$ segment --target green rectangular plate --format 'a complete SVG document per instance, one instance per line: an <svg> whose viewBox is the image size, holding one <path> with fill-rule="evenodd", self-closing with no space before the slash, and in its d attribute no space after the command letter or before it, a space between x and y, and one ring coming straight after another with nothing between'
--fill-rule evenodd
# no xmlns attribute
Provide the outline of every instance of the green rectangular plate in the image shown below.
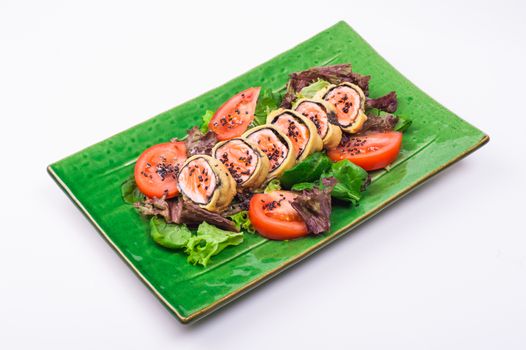
<svg viewBox="0 0 526 350"><path fill-rule="evenodd" d="M428 96L409 81L379 55L355 32L345 22L340 22L314 37L224 85L49 166L48 171L55 180L138 276L179 320L186 323L209 313L260 284L346 233L437 173L489 141L488 136L455 115ZM161 248L150 239L147 221L140 217L132 207L122 202L119 185L131 175L135 159L146 147L185 135L186 130L200 122L200 118L206 109L216 109L233 94L251 86L260 86L278 89L286 83L289 73L306 69L314 66L351 62L354 71L372 76L370 91L371 96L379 96L395 89L399 97L399 113L413 120L413 125L404 136L402 153L396 163L387 171L377 172L358 208L335 206L331 218L332 232L326 234L290 241L269 241L257 235L245 234L244 244L226 249L213 259L211 264L205 268L188 264L184 255Z"/></svg>

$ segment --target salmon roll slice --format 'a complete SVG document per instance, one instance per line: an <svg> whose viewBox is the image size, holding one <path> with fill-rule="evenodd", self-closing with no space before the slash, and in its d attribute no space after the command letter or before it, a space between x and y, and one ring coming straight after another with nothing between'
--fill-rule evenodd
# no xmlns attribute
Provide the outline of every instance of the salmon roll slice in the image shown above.
<svg viewBox="0 0 526 350"><path fill-rule="evenodd" d="M322 100L306 99L299 99L294 108L295 111L312 121L316 128L318 134L322 139L323 144L325 148L334 148L339 144L342 136L341 128L333 123L336 117L334 109L331 105Z"/></svg>
<svg viewBox="0 0 526 350"><path fill-rule="evenodd" d="M334 107L336 114L336 118L338 123L343 130L350 133L355 133L361 130L362 127L367 118L365 114L365 96L361 88L354 84L346 82L338 85L331 85L324 89L323 89L315 96L327 102Z"/></svg>
<svg viewBox="0 0 526 350"><path fill-rule="evenodd" d="M180 192L184 197L203 208L213 212L220 212L228 207L236 193L236 182L223 163L212 157L205 155L196 155L187 159L181 167L178 177L178 184Z"/></svg>
<svg viewBox="0 0 526 350"><path fill-rule="evenodd" d="M296 153L294 149L292 141L275 126L266 124L248 130L242 137L251 142L261 149L262 152L265 153L269 161L270 168L267 178L268 179L279 177L284 171L289 169L296 164Z"/></svg>
<svg viewBox="0 0 526 350"><path fill-rule="evenodd" d="M319 151L323 148L323 143L321 138L318 134L316 127L312 121L293 111L288 109L279 109L267 115L267 123L275 126L291 140L296 152L296 158L299 162L312 153Z"/></svg>
<svg viewBox="0 0 526 350"><path fill-rule="evenodd" d="M268 175L270 167L270 163L265 153L252 142L241 138L235 138L216 144L212 150L212 156L222 162L227 168L239 187L244 188L257 188L262 185Z"/></svg>

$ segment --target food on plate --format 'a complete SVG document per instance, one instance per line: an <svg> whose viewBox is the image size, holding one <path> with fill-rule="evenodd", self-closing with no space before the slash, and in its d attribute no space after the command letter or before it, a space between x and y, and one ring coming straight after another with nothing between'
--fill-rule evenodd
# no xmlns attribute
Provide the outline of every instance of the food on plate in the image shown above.
<svg viewBox="0 0 526 350"><path fill-rule="evenodd" d="M370 133L365 135L357 136L346 135L338 146L328 151L327 154L333 161L338 161L343 159L347 159L357 165L368 171L376 170L384 168L393 162L397 157L401 148L402 138L402 133L394 131L388 132Z"/></svg>
<svg viewBox="0 0 526 350"><path fill-rule="evenodd" d="M270 166L268 177L270 179L278 177L286 170L290 168L295 164L296 158L296 152L291 140L276 127L273 125L266 124L250 129L242 136L251 142L261 149L265 153L269 160Z"/></svg>
<svg viewBox="0 0 526 350"><path fill-rule="evenodd" d="M259 87L255 88L250 88L235 95L223 104L216 112L211 119L208 125L208 129L216 134L220 141L229 139L240 136L244 133L252 122L253 121L256 108L256 103L259 95L260 89Z"/></svg>
<svg viewBox="0 0 526 350"><path fill-rule="evenodd" d="M323 146L327 148L331 148L338 145L342 136L342 129L335 123L335 113L334 108L323 100L316 100L303 98L296 102L294 109L297 112L312 121L316 128L318 135L322 138Z"/></svg>
<svg viewBox="0 0 526 350"><path fill-rule="evenodd" d="M298 238L307 235L309 232L306 224L297 211L293 208L291 204L298 195L292 191L273 191L269 193L255 194L250 201L249 218L256 231L265 237L271 239L281 240Z"/></svg>
<svg viewBox="0 0 526 350"><path fill-rule="evenodd" d="M291 110L279 109L270 113L267 118L267 123L273 125L289 138L293 145L296 154L296 158L299 162L304 159L313 152L320 151L323 146L322 138L318 135L315 124L309 119Z"/></svg>
<svg viewBox="0 0 526 350"><path fill-rule="evenodd" d="M217 212L226 209L231 202L236 192L236 182L224 164L215 158L205 155L196 155L187 159L181 166L177 179L179 189L183 197L205 209L213 212Z"/></svg>
<svg viewBox="0 0 526 350"><path fill-rule="evenodd" d="M229 140L220 142L216 144L212 151L212 156L222 162L227 168L239 187L248 188L257 188L261 186L266 179L268 175L270 167L270 163L265 153L255 144L248 140L240 138L235 138Z"/></svg>
<svg viewBox="0 0 526 350"><path fill-rule="evenodd" d="M336 115L336 119L342 130L351 133L355 133L361 130L364 123L367 119L365 112L365 102L366 98L364 93L360 87L351 83L345 82L338 85L330 85L326 88L320 91L317 96L327 102L334 107Z"/></svg>
<svg viewBox="0 0 526 350"><path fill-rule="evenodd" d="M146 196L161 198L161 197L170 198L177 196L179 193L177 182L177 176L180 166L186 160L186 148L184 142L169 142L152 146L143 152L136 162L134 173L135 181L139 190Z"/></svg>
<svg viewBox="0 0 526 350"><path fill-rule="evenodd" d="M411 124L410 120L394 114L399 103L395 91L376 98L369 96L369 76L353 72L349 63L323 67L314 67L301 72L291 73L285 89L273 90L269 88L251 87L234 95L214 112L209 110L201 117L202 123L191 128L184 137L147 148L136 161L133 179L123 183L121 190L124 202L132 203L143 216L150 217L150 234L153 241L166 248L183 251L189 263L205 266L226 247L243 244L243 234L258 234L271 240L290 240L329 232L333 205L357 206L372 178L369 172L389 168L399 155L404 132Z"/></svg>

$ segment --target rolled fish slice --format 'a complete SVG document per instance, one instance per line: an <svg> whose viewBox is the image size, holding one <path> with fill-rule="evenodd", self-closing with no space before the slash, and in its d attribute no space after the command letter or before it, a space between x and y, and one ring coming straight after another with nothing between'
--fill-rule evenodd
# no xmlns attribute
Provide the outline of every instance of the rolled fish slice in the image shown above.
<svg viewBox="0 0 526 350"><path fill-rule="evenodd" d="M212 150L212 156L224 164L236 182L238 187L245 188L256 188L262 185L268 175L270 167L270 163L268 158L264 152L254 143L248 140L240 138L236 138L218 143Z"/></svg>
<svg viewBox="0 0 526 350"><path fill-rule="evenodd" d="M311 120L316 127L318 134L322 138L323 144L325 148L332 148L337 146L340 142L342 135L341 129L338 125L334 124L336 116L334 109L331 105L322 100L316 99L300 99L295 103L294 110L298 113Z"/></svg>
<svg viewBox="0 0 526 350"><path fill-rule="evenodd" d="M187 159L181 167L178 177L178 184L180 192L184 197L203 208L213 212L219 212L225 209L232 201L236 193L236 182L225 166L218 160L212 157L205 155L196 155Z"/></svg>
<svg viewBox="0 0 526 350"><path fill-rule="evenodd" d="M267 178L268 179L279 177L286 170L294 166L296 159L296 153L290 139L277 128L275 126L266 124L250 129L241 137L251 142L261 149L262 152L265 153L269 161L269 172Z"/></svg>
<svg viewBox="0 0 526 350"><path fill-rule="evenodd" d="M316 129L316 127L313 122L292 110L288 109L279 109L267 115L267 123L273 125L277 128L291 140L296 153L296 158L299 162L312 153L322 150L323 142Z"/></svg>
<svg viewBox="0 0 526 350"><path fill-rule="evenodd" d="M364 123L367 119L365 112L365 95L360 87L354 84L346 82L338 85L331 85L317 93L315 97L323 100L334 107L336 115L336 119L342 130L351 133L355 133L361 130Z"/></svg>

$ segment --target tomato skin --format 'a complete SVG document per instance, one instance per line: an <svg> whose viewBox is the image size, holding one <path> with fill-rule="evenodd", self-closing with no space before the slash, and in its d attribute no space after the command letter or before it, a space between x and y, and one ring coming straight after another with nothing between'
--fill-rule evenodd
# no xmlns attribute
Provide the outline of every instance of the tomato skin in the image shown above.
<svg viewBox="0 0 526 350"><path fill-rule="evenodd" d="M367 171L377 170L384 168L396 159L400 151L402 139L402 133L398 132L380 132L378 133L373 133L361 136L353 136L344 140L335 148L328 150L327 154L331 160L336 161L347 159Z"/></svg>
<svg viewBox="0 0 526 350"><path fill-rule="evenodd" d="M233 96L220 107L209 122L209 129L217 134L218 140L222 141L231 139L240 136L245 132L252 121L253 121L258 97L260 92L261 87L252 87L241 92Z"/></svg>
<svg viewBox="0 0 526 350"><path fill-rule="evenodd" d="M171 173L167 173L163 179L158 172L158 165L163 165L169 169L171 167L180 166L186 158L186 147L184 142L169 142L155 145L145 150L139 157L135 165L134 174L135 180L138 188L142 193L148 197L164 198L172 198L178 195L179 191L176 178Z"/></svg>
<svg viewBox="0 0 526 350"><path fill-rule="evenodd" d="M305 236L309 233L306 225L294 208L290 205L290 201L293 201L295 194L289 191L275 191L271 193L256 194L251 198L248 212L251 223L258 233L267 238L274 240L289 240ZM266 209L264 205L280 199L284 198L281 203L280 207L270 210Z"/></svg>

